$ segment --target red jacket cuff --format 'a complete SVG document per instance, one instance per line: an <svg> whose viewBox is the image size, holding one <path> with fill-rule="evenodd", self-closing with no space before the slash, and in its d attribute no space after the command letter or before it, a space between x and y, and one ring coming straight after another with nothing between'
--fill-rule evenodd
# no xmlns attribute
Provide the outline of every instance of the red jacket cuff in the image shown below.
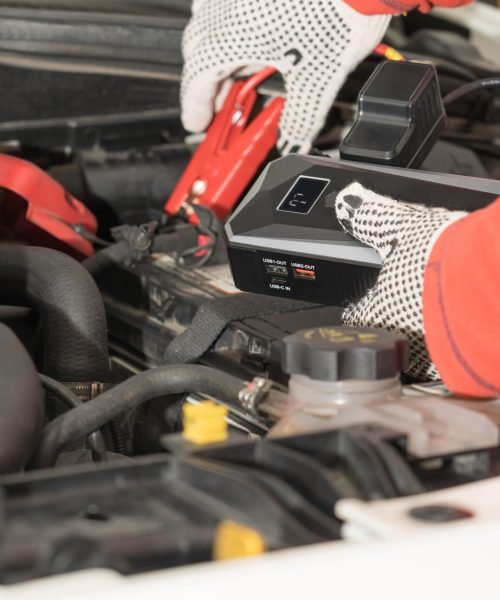
<svg viewBox="0 0 500 600"><path fill-rule="evenodd" d="M500 221L500 198L487 208L473 213L448 227L439 238L433 249L425 270L423 300L423 311L426 342L430 355L447 387L456 393L467 396L486 397L500 397L499 337L500 333L500 306L498 301L500 289L500 239L498 235L498 225Z"/></svg>
<svg viewBox="0 0 500 600"><path fill-rule="evenodd" d="M352 8L364 15L397 14L405 13L417 8L422 12L427 13L435 6L452 8L467 4L474 0L437 0L433 1L427 0L408 1L396 0L343 0Z"/></svg>

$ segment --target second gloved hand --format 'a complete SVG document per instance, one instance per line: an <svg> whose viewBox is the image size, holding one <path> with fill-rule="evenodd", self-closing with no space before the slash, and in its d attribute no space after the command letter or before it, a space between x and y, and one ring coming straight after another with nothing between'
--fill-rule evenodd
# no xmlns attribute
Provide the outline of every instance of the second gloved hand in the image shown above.
<svg viewBox="0 0 500 600"><path fill-rule="evenodd" d="M447 227L468 213L405 203L378 194L354 182L339 193L336 199L336 209L337 217L344 230L360 241L376 249L384 262L376 284L360 301L350 306L344 311L343 318L345 324L351 326L378 327L401 332L409 338L411 346L409 374L420 379L438 379L439 375L431 361L425 345L422 302L424 271L435 242Z"/></svg>
<svg viewBox="0 0 500 600"><path fill-rule="evenodd" d="M268 65L277 68L284 78L286 90L286 103L280 125L279 150L283 153L308 151L324 123L332 104L347 76L374 48L381 40L390 21L390 16L368 16L360 14L341 0L195 0L193 4L193 16L185 32L183 42L184 68L181 93L182 117L185 128L190 131L201 132L207 128L213 116L216 104L220 105L228 78L244 69L254 71Z"/></svg>

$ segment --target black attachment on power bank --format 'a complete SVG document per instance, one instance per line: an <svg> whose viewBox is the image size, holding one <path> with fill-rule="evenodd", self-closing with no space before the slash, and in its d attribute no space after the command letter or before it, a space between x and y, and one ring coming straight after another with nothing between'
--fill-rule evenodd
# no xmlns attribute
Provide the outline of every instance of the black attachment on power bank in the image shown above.
<svg viewBox="0 0 500 600"><path fill-rule="evenodd" d="M433 65L419 63L386 61L378 66L359 94L357 119L340 146L340 157L345 160L394 166L417 168L422 164L437 140L446 120L436 69Z"/></svg>

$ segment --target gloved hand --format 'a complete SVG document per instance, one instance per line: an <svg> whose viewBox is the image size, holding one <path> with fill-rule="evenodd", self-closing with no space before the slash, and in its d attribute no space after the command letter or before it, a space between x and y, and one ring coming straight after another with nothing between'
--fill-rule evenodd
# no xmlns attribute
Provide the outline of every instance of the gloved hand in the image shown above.
<svg viewBox="0 0 500 600"><path fill-rule="evenodd" d="M347 307L343 314L344 324L352 326L377 327L401 332L410 339L410 365L408 374L421 379L439 379L439 375L429 356L425 345L422 308L424 269L436 241L447 227L468 213L399 202L388 197L381 196L357 183L352 183L338 194L336 200L337 217L344 230L360 241L376 249L384 262L375 285L359 302Z"/></svg>
<svg viewBox="0 0 500 600"><path fill-rule="evenodd" d="M278 148L283 153L308 151L323 125L335 98L346 77L375 47L383 37L391 17L362 15L341 0L194 0L192 18L184 34L183 49L185 64L181 89L182 120L187 131L200 132L207 128L216 109L220 108L228 89L228 78L244 69L245 74L257 71L267 65L276 67L284 78L286 90L286 104L281 120Z"/></svg>

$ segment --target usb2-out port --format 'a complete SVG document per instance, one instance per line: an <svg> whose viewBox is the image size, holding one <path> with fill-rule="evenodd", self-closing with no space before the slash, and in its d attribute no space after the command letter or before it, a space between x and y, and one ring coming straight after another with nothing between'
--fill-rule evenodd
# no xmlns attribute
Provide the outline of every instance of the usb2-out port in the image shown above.
<svg viewBox="0 0 500 600"><path fill-rule="evenodd" d="M316 279L316 273L314 269L310 269L294 267L293 270L294 277L299 279L314 280Z"/></svg>
<svg viewBox="0 0 500 600"><path fill-rule="evenodd" d="M288 274L288 270L286 266L271 264L267 264L265 265L267 273L274 275L278 275L285 276L285 278Z"/></svg>

